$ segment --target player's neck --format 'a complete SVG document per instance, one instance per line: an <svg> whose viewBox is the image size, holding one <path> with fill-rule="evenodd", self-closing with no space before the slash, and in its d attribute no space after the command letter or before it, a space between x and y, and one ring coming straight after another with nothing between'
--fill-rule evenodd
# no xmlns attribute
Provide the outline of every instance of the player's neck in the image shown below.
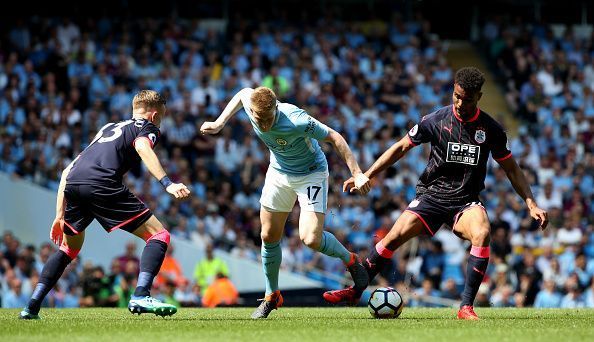
<svg viewBox="0 0 594 342"><path fill-rule="evenodd" d="M459 121L464 122L469 122L473 121L477 119L480 112L480 110L478 106L474 109L468 112L471 114L467 114L461 115L461 114L457 112L456 108L452 104L452 108L455 116Z"/></svg>

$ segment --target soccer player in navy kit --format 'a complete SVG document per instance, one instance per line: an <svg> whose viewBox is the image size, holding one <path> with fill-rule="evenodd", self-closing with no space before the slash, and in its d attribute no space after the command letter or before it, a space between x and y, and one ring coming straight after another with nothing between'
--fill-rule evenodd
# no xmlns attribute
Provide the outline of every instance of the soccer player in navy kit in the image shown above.
<svg viewBox="0 0 594 342"><path fill-rule="evenodd" d="M537 206L529 185L507 146L507 138L504 129L492 118L477 107L485 77L477 68L465 67L456 72L453 95L453 103L423 117L421 121L410 130L407 135L383 153L365 174L370 179L396 162L415 146L424 143L431 143L431 151L427 167L418 181L416 197L398 219L388 234L371 249L371 253L364 263L371 281L392 256L395 250L411 238L426 232L432 235L444 224L448 225L456 235L471 242L472 246L468 261L466 279L458 319L478 320L473 308L473 302L487 267L490 253L490 226L486 211L479 199L479 194L484 188L487 160L490 154L505 171L514 189L525 201L531 217L539 221L542 230L548 223L547 213ZM357 303L362 292L350 287L345 289L325 292L324 298L331 303ZM349 179L344 184L345 191L353 186L353 180Z"/></svg>
<svg viewBox="0 0 594 342"><path fill-rule="evenodd" d="M170 239L170 234L144 203L134 196L123 183L123 175L142 160L151 174L159 180L167 192L179 199L186 198L191 193L184 184L172 182L165 173L153 149L159 140L159 125L166 111L166 102L158 92L150 90L143 90L134 96L132 118L118 123L109 123L102 127L88 147L66 167L62 174L57 196L56 217L52 225L50 235L51 240L60 246L59 250L49 258L43 269L38 283L27 306L20 314L21 319L39 319L39 311L43 299L54 286L67 266L79 253L84 241L84 230L95 218L108 233L119 228L129 232L147 241L141 257L137 287L127 307L133 313L152 313L162 316L172 315L178 310L175 306L163 303L151 297L149 292L154 278L161 267Z"/></svg>

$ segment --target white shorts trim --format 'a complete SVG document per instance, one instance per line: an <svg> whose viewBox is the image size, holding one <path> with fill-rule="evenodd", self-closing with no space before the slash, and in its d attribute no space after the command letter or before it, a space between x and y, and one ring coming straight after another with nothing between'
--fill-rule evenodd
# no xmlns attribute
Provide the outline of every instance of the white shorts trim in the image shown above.
<svg viewBox="0 0 594 342"><path fill-rule="evenodd" d="M328 172L316 172L302 176L293 176L284 174L269 166L267 173L260 201L261 205L274 211L285 212L291 212L297 199L302 210L312 212L325 213L327 208L328 178Z"/></svg>

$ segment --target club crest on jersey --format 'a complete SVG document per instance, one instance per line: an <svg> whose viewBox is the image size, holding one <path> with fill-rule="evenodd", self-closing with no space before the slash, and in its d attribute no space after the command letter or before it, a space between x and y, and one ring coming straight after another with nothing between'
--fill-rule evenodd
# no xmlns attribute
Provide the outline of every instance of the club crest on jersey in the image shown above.
<svg viewBox="0 0 594 342"><path fill-rule="evenodd" d="M418 130L418 124L416 125L409 130L409 135L411 136L415 136L417 134Z"/></svg>
<svg viewBox="0 0 594 342"><path fill-rule="evenodd" d="M154 133L150 133L148 136L148 137L152 143L154 145L156 142L156 135Z"/></svg>
<svg viewBox="0 0 594 342"><path fill-rule="evenodd" d="M281 146L283 146L287 145L287 141L281 138L277 138L276 141L277 144Z"/></svg>
<svg viewBox="0 0 594 342"><path fill-rule="evenodd" d="M486 140L486 133L485 131L481 129L477 129L475 132L474 140L478 143L484 143Z"/></svg>

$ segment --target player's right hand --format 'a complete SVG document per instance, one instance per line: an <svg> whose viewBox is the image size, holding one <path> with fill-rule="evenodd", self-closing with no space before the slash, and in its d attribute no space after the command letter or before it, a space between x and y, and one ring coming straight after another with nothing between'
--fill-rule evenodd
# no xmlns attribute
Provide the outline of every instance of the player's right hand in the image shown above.
<svg viewBox="0 0 594 342"><path fill-rule="evenodd" d="M539 206L535 206L529 209L530 216L534 219L539 223L539 227L543 230L547 227L549 221L548 218L548 213L544 210L538 207Z"/></svg>
<svg viewBox="0 0 594 342"><path fill-rule="evenodd" d="M221 124L217 122L212 122L208 121L203 123L200 129L201 134L216 134L220 132L224 125Z"/></svg>
<svg viewBox="0 0 594 342"><path fill-rule="evenodd" d="M50 232L50 240L60 247L61 244L63 239L63 235L64 219L62 218L56 217L53 222L52 225Z"/></svg>
<svg viewBox="0 0 594 342"><path fill-rule="evenodd" d="M166 188L166 191L172 195L177 199L182 199L187 198L190 194L190 190L182 183L173 183Z"/></svg>
<svg viewBox="0 0 594 342"><path fill-rule="evenodd" d="M359 173L354 176L354 184L355 188L359 190L359 191L362 195L366 195L370 190L371 189L370 180L366 175L362 173Z"/></svg>

